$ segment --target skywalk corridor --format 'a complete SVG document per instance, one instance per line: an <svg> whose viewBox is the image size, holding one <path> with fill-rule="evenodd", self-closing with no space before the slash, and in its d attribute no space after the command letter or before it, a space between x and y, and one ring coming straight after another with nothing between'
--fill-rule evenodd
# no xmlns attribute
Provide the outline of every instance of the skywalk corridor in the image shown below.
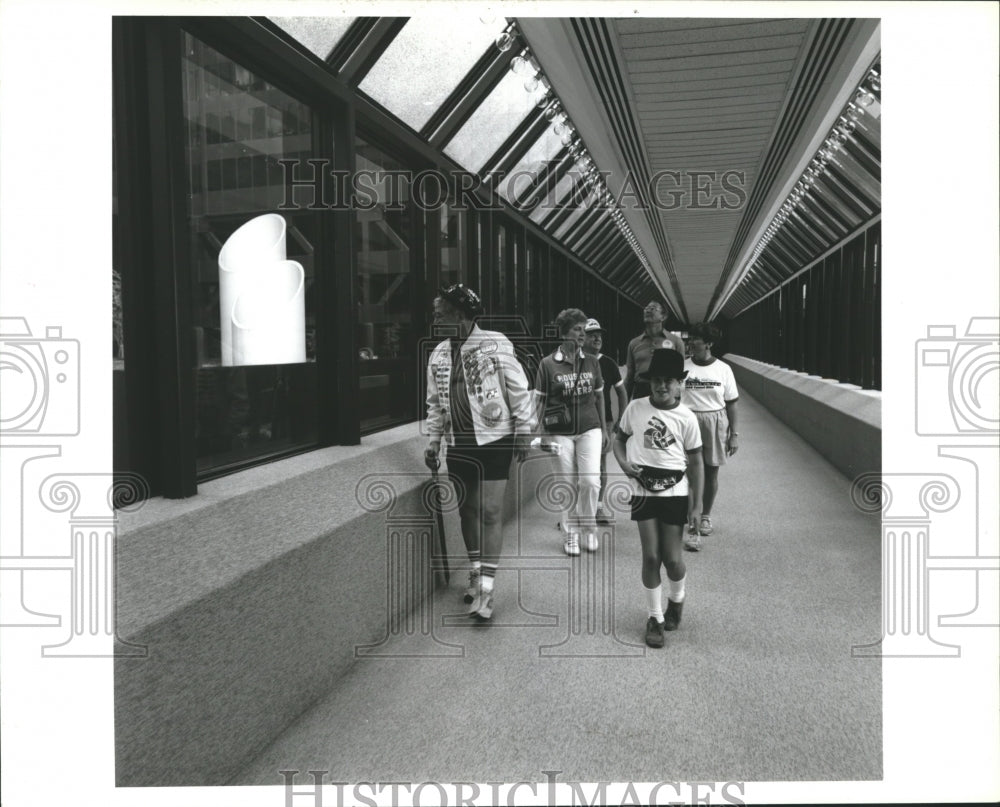
<svg viewBox="0 0 1000 807"><path fill-rule="evenodd" d="M493 625L479 627L464 615L460 596L466 573L457 526L445 523L453 570L449 589L437 592L429 608L434 634L399 632L376 650L384 656L358 658L336 688L310 708L229 784L283 784L279 770L301 770L298 782L308 784L307 770L329 771L326 781L545 782L544 770L560 771L559 781L860 780L881 777L881 673L878 659L852 658L851 647L879 638L880 539L878 518L858 512L851 504L850 481L741 389L742 449L721 472L715 531L700 553L686 553L688 584L683 622L661 651L644 647L639 544L635 525L621 515L597 555L566 558L553 516L534 499L521 512L521 557L501 561ZM580 574L592 583L597 600L604 594L613 611L612 631L586 622L587 597L578 598L584 617L573 636L568 629L570 563L597 566L609 562L612 573ZM517 526L506 524L505 551L517 553Z"/></svg>

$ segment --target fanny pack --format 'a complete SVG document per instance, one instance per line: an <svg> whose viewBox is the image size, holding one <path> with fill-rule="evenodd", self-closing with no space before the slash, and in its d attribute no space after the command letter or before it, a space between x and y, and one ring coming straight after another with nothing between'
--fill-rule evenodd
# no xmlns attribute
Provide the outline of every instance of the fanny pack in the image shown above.
<svg viewBox="0 0 1000 807"><path fill-rule="evenodd" d="M543 417L543 424L547 429L558 428L564 428L570 426L572 422L570 411L565 402L546 407Z"/></svg>
<svg viewBox="0 0 1000 807"><path fill-rule="evenodd" d="M685 471L681 470L666 469L649 466L641 465L641 471L638 477L639 483L647 490L654 493L665 491L675 486L685 476Z"/></svg>

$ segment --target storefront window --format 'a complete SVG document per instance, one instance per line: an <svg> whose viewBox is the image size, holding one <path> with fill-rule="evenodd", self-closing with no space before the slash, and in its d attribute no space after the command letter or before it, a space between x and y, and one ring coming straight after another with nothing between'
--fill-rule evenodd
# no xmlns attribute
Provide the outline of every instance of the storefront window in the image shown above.
<svg viewBox="0 0 1000 807"><path fill-rule="evenodd" d="M390 180L375 182L373 207L357 213L357 343L359 351L361 432L366 433L416 419L416 354L413 314L415 307L410 246L415 214L407 185ZM377 177L379 172L401 172L405 166L359 137L356 147L357 169Z"/></svg>
<svg viewBox="0 0 1000 807"><path fill-rule="evenodd" d="M317 441L315 349L316 314L313 289L316 269L316 213L306 208L312 201L312 187L299 186L286 198L285 172L278 160L305 160L311 157L312 116L308 107L190 35L185 35L182 58L192 273L196 387L196 438L199 473L204 474L313 444ZM292 202L298 209L284 210Z"/></svg>

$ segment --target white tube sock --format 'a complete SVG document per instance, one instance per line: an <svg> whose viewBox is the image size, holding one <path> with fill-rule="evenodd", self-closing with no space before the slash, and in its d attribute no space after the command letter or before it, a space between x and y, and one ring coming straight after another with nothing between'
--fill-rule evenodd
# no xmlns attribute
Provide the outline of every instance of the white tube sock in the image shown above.
<svg viewBox="0 0 1000 807"><path fill-rule="evenodd" d="M653 588L647 588L643 586L645 594L648 611L648 616L656 618L658 622L663 622L663 612L661 590L662 592L662 585L658 585Z"/></svg>
<svg viewBox="0 0 1000 807"><path fill-rule="evenodd" d="M676 603L680 603L683 602L685 595L685 587L686 575L679 580L674 581L667 578L668 592L668 599Z"/></svg>

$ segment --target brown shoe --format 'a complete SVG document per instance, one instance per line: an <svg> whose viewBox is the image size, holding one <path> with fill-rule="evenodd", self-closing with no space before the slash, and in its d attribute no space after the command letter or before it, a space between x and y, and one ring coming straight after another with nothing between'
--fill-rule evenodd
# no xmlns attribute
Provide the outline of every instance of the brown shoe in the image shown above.
<svg viewBox="0 0 1000 807"><path fill-rule="evenodd" d="M661 649L664 645L664 638L663 625L652 616L647 619L645 641L648 646Z"/></svg>
<svg viewBox="0 0 1000 807"><path fill-rule="evenodd" d="M667 608L664 612L664 617L663 630L668 631L677 630L681 619L683 608L683 602L675 602L668 599L668 604Z"/></svg>

